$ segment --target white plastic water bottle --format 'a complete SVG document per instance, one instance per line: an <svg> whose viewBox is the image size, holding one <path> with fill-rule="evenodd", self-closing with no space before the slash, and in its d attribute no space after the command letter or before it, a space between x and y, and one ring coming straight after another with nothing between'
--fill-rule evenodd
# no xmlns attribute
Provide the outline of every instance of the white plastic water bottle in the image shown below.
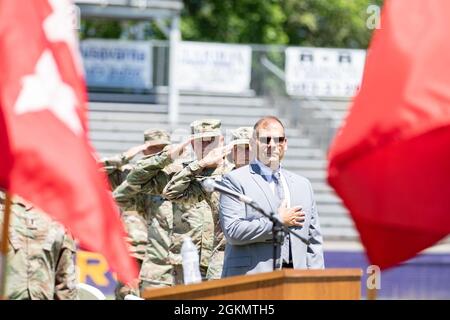
<svg viewBox="0 0 450 320"><path fill-rule="evenodd" d="M185 237L182 246L181 251L183 268L184 282L185 284L198 283L202 281L202 280L199 268L199 257L197 249L193 243L190 237Z"/></svg>

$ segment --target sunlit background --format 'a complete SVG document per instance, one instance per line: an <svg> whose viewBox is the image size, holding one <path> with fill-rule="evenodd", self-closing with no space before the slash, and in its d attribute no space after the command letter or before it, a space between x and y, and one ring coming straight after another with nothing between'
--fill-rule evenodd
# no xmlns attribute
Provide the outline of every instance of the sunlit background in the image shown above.
<svg viewBox="0 0 450 320"><path fill-rule="evenodd" d="M348 212L326 181L326 154L331 140L344 120L352 99L360 85L367 49L373 30L381 26L380 15L381 0L264 0L147 0L86 0L76 2L74 25L78 29L89 92L90 137L101 156L116 155L142 142L144 130L150 128L170 129L176 142L189 133L189 123L200 118L220 118L225 131L252 124L263 115L277 115L286 124L289 147L283 167L311 179L314 190L324 237L326 267L361 267L365 274L362 285L364 297L368 262ZM383 272L379 297L384 299L429 298L450 298L450 241L445 241L400 266ZM110 297L116 284L104 258L95 253L78 252L77 261L80 281L95 285Z"/></svg>

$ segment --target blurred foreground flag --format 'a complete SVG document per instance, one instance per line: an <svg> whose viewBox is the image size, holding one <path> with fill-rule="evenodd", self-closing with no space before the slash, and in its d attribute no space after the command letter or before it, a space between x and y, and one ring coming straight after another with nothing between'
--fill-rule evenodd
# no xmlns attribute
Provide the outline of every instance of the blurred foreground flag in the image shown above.
<svg viewBox="0 0 450 320"><path fill-rule="evenodd" d="M435 243L450 233L450 18L450 0L425 1L421 0L395 0L386 2L382 17L382 29L376 31L369 50L362 86L346 120L332 144L329 154L328 180L350 211L367 252L370 262L384 268L390 267L414 256L419 252Z"/></svg>
<svg viewBox="0 0 450 320"><path fill-rule="evenodd" d="M7 189L13 194L18 194L67 226L85 248L102 253L122 281L127 282L136 277L137 271L134 261L130 257L123 237L124 230L119 218L119 213L109 193L105 177L100 174L87 137L86 102L85 87L76 38L69 19L70 2L65 0L0 0L0 187Z"/></svg>

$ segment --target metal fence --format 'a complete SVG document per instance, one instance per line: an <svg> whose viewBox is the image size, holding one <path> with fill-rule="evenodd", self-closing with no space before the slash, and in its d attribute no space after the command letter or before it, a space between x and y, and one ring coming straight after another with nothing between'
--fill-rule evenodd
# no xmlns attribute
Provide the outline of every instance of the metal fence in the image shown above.
<svg viewBox="0 0 450 320"><path fill-rule="evenodd" d="M286 92L285 75L284 71L286 46L276 45L250 45L252 49L250 94L256 97L263 97L268 107L276 108L278 113L291 127L298 128L301 134L308 137L314 141L316 145L326 150L341 120L329 105L335 101L309 97L291 97ZM169 79L169 59L170 49L168 41L148 41L152 48L153 66L152 82L153 86L151 90L117 89L111 89L88 87L91 93L117 93L132 94L128 97L132 103L134 93L137 97L144 95L166 95L168 91Z"/></svg>

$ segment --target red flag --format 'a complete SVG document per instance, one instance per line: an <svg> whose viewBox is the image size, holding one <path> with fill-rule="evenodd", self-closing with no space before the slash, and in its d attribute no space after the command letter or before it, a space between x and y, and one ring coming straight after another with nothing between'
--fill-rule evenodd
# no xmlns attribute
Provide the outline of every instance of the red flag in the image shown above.
<svg viewBox="0 0 450 320"><path fill-rule="evenodd" d="M69 20L70 2L65 0L0 0L0 160L0 186L7 188L11 193L20 195L65 225L80 240L80 244L90 250L100 252L105 256L122 281L129 282L137 276L137 267L129 254L123 237L125 233L117 209L109 192L106 180L99 172L87 135L86 96L85 86L75 34Z"/></svg>
<svg viewBox="0 0 450 320"><path fill-rule="evenodd" d="M387 268L410 258L445 237L450 231L450 33L450 19L450 0L425 1L421 0L386 1L382 17L382 28L375 33L366 62L366 67L361 90L356 98L344 125L336 136L329 153L328 179L350 211L357 227L371 263Z"/></svg>

